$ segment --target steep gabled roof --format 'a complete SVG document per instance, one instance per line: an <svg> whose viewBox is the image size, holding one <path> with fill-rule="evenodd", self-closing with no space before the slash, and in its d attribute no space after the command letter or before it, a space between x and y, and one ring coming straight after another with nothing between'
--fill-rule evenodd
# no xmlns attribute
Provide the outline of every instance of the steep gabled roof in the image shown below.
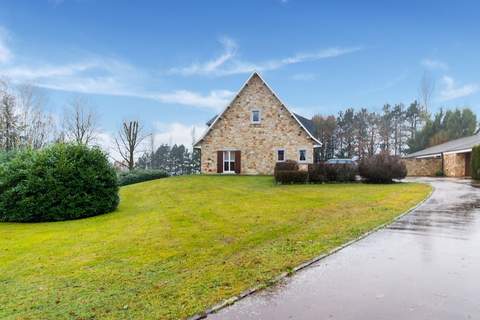
<svg viewBox="0 0 480 320"><path fill-rule="evenodd" d="M277 99L285 108L301 127L315 143L320 144L322 143L314 137L314 125L312 121L308 119L294 113L285 105L279 97L260 75L258 72L253 72L237 93L235 95L231 101L225 108L222 112L215 116L206 123L208 127L204 134L202 136L195 144L195 146L204 139L211 130L215 124L218 120L228 109L254 76L258 76L261 80Z"/></svg>
<svg viewBox="0 0 480 320"><path fill-rule="evenodd" d="M406 158L412 158L425 157L439 155L442 153L460 151L472 149L475 145L480 145L480 133L475 134L475 135L462 138L454 140L441 144L424 149L408 155L407 154Z"/></svg>

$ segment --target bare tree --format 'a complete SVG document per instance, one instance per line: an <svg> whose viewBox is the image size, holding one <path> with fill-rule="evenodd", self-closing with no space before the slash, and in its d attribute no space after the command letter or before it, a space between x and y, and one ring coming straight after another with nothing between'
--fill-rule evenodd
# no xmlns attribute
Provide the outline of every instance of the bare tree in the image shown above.
<svg viewBox="0 0 480 320"><path fill-rule="evenodd" d="M2 79L0 82L0 148L7 151L15 149L20 145L20 123L18 114L16 96L15 98L14 92L8 82Z"/></svg>
<svg viewBox="0 0 480 320"><path fill-rule="evenodd" d="M138 148L146 136L142 134L143 128L139 123L139 121L124 121L120 130L115 140L118 152L125 163L129 170L133 170L135 163L135 155L139 152Z"/></svg>
<svg viewBox="0 0 480 320"><path fill-rule="evenodd" d="M98 118L96 113L91 108L85 99L77 96L70 103L69 109L65 112L64 133L67 139L77 143L87 145L92 143L95 141L98 129Z"/></svg>
<svg viewBox="0 0 480 320"><path fill-rule="evenodd" d="M419 92L420 96L420 100L422 104L424 113L428 115L428 110L430 109L431 99L433 95L433 93L435 89L435 82L428 72L424 72L420 84Z"/></svg>
<svg viewBox="0 0 480 320"><path fill-rule="evenodd" d="M35 87L29 84L24 84L17 87L17 103L20 114L21 130L22 143L27 146L36 149L42 148L53 136L55 122L52 116L44 111L46 103L45 96L40 93Z"/></svg>

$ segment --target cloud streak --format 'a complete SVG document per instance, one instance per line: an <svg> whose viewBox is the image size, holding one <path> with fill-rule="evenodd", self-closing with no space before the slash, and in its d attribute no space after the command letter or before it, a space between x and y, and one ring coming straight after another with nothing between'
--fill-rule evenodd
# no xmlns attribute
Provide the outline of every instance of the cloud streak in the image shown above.
<svg viewBox="0 0 480 320"><path fill-rule="evenodd" d="M7 44L8 37L7 34L6 30L0 27L0 64L3 64L9 62L12 58L13 56Z"/></svg>
<svg viewBox="0 0 480 320"><path fill-rule="evenodd" d="M479 91L480 87L478 84L474 83L458 86L453 78L448 76L443 76L442 81L444 87L443 88L440 93L440 100L443 101L451 100L455 99L469 96Z"/></svg>
<svg viewBox="0 0 480 320"><path fill-rule="evenodd" d="M158 82L158 78L139 69L134 66L117 59L92 55L77 62L62 64L52 64L41 62L20 63L11 61L12 53L6 46L2 36L6 32L0 32L0 77L5 77L15 83L30 83L36 86L49 89L87 94L92 94L133 97L153 100L163 103L191 106L198 108L212 109L216 111L221 110L230 100L234 93L227 90L214 90L204 93L183 89L169 91L155 90L145 90L146 84ZM222 63L220 60L205 67L215 68ZM228 59L228 55L221 59Z"/></svg>
<svg viewBox="0 0 480 320"><path fill-rule="evenodd" d="M427 59L424 59L420 62L422 66L428 69L435 70L435 69L440 70L447 70L448 68L448 64L442 61L433 59L425 58Z"/></svg>
<svg viewBox="0 0 480 320"><path fill-rule="evenodd" d="M285 66L324 59L337 57L362 50L362 47L333 47L310 52L298 53L288 57L277 59L273 59L257 63L253 62L244 61L238 58L238 45L232 38L222 38L220 41L223 47L223 52L217 57L211 60L201 63L194 63L187 67L173 68L169 70L168 74L176 74L186 76L198 75L221 76L229 75L250 73L254 71L266 71L279 69Z"/></svg>

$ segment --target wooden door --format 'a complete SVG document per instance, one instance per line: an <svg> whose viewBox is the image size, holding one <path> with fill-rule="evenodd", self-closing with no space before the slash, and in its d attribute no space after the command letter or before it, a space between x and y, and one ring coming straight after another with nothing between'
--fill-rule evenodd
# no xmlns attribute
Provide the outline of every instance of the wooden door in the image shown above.
<svg viewBox="0 0 480 320"><path fill-rule="evenodd" d="M471 153L466 153L465 156L465 176L471 176Z"/></svg>

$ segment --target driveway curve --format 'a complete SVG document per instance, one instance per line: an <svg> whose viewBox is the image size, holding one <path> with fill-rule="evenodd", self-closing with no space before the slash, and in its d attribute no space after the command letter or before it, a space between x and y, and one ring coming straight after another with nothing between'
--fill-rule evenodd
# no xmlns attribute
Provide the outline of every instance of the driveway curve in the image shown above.
<svg viewBox="0 0 480 320"><path fill-rule="evenodd" d="M208 319L395 319L480 319L480 189L472 188L468 180L423 178L414 180L431 183L436 189L429 200L412 212L389 226L318 262L271 288L248 297L230 307L208 317Z"/></svg>

